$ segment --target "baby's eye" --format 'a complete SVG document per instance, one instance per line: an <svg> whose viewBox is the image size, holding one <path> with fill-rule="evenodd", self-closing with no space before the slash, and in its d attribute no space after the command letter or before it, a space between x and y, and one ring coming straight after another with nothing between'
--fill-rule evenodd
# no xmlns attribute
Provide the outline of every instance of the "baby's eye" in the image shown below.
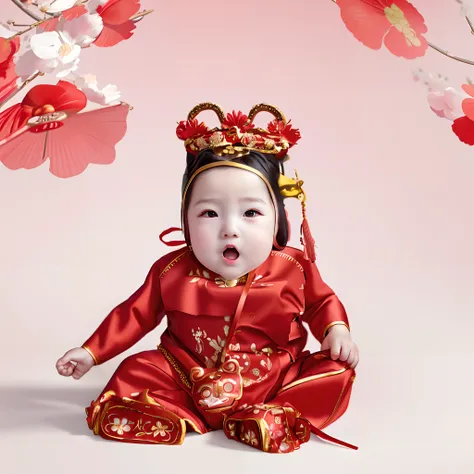
<svg viewBox="0 0 474 474"><path fill-rule="evenodd" d="M205 210L207 211L203 211L199 216L200 217L207 217L212 218L217 217L217 213L215 211L211 210Z"/></svg>
<svg viewBox="0 0 474 474"><path fill-rule="evenodd" d="M248 210L243 214L247 217L255 217L262 214L257 210L253 209L249 210Z"/></svg>

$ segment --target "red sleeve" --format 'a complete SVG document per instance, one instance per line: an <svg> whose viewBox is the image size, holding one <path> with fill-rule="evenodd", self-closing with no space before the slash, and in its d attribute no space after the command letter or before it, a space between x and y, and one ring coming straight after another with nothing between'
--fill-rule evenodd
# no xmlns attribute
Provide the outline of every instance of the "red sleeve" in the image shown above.
<svg viewBox="0 0 474 474"><path fill-rule="evenodd" d="M344 307L334 292L322 279L315 263L304 260L301 262L305 271L306 282L304 286L305 300L305 310L302 316L302 320L308 324L311 332L317 340L321 343L326 335L328 330L335 324L343 324L350 330L349 324L346 312Z"/></svg>
<svg viewBox="0 0 474 474"><path fill-rule="evenodd" d="M161 321L165 314L160 291L160 276L163 266L161 258L153 265L141 287L125 301L112 310L92 335L82 346L91 354L96 364L101 364L125 351L156 327Z"/></svg>

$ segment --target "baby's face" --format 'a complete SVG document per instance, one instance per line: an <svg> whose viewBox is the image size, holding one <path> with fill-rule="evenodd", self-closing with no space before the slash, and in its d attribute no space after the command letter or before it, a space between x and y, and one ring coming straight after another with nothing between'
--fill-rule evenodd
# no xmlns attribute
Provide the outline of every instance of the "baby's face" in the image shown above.
<svg viewBox="0 0 474 474"><path fill-rule="evenodd" d="M255 173L234 167L220 166L203 172L197 176L194 183L187 213L188 226L191 244L196 258L207 268L227 280L235 280L261 265L268 257L272 249L275 226L275 212L269 192L264 182Z"/></svg>

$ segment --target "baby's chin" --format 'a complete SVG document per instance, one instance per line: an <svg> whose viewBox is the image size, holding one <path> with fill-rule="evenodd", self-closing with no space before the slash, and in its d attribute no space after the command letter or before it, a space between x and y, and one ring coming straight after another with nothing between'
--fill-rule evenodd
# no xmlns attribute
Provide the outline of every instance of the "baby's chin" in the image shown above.
<svg viewBox="0 0 474 474"><path fill-rule="evenodd" d="M222 279L227 280L236 280L246 275L255 268L251 268L247 265L241 265L229 266L225 265L220 265L214 270Z"/></svg>

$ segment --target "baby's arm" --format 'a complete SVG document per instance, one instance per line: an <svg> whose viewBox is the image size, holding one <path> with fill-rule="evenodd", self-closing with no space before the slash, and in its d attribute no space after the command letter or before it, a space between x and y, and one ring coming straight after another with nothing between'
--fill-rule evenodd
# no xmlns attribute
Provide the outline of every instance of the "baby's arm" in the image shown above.
<svg viewBox="0 0 474 474"><path fill-rule="evenodd" d="M163 265L162 258L154 264L149 272L143 285L130 297L110 312L94 333L89 337L81 347L72 349L59 359L56 365L59 374L76 378L82 377L92 366L106 362L129 348L137 342L160 323L164 315L164 309L161 296L159 279Z"/></svg>
<svg viewBox="0 0 474 474"><path fill-rule="evenodd" d="M344 306L334 292L322 279L319 271L315 263L305 260L302 262L305 272L306 280L304 289L305 293L305 311L301 318L309 325L311 332L321 344L321 350L329 349L333 359L338 359L346 362L353 367L357 365L359 358L357 346L352 342L349 323Z"/></svg>

